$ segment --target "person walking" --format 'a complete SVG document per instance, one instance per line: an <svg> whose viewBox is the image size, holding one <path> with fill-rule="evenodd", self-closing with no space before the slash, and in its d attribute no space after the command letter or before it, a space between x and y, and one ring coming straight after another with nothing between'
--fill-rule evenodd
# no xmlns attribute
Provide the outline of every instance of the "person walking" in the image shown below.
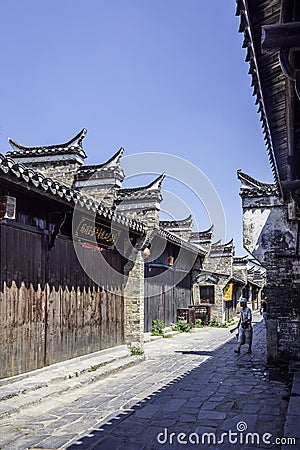
<svg viewBox="0 0 300 450"><path fill-rule="evenodd" d="M253 334L252 323L252 314L251 310L247 305L247 299L242 297L239 301L241 309L240 312L240 318L238 326L238 348L234 352L239 354L241 346L248 343L248 349L247 353L250 354L252 353L252 338Z"/></svg>
<svg viewBox="0 0 300 450"><path fill-rule="evenodd" d="M264 321L264 323L266 323L267 315L267 309L266 296L264 300L262 300L261 305L261 309L260 311Z"/></svg>

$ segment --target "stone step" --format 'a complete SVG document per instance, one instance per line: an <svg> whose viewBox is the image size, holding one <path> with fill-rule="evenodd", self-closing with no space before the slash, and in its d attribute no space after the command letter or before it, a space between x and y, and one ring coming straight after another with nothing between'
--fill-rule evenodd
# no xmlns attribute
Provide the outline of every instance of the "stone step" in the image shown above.
<svg viewBox="0 0 300 450"><path fill-rule="evenodd" d="M31 406L42 402L46 400L50 397L60 396L64 393L72 391L131 366L139 363L144 360L144 355L132 357L126 346L120 346L70 360L14 377L11 377L0 381L0 419L14 414Z"/></svg>

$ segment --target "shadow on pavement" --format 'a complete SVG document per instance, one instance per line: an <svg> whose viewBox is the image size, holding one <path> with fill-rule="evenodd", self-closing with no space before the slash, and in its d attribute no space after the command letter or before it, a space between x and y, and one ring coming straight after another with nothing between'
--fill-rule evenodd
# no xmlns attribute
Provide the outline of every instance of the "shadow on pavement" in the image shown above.
<svg viewBox="0 0 300 450"><path fill-rule="evenodd" d="M211 356L213 355L215 351L196 351L192 350L190 351L177 351L174 353L180 353L184 355L192 355L207 356Z"/></svg>
<svg viewBox="0 0 300 450"><path fill-rule="evenodd" d="M182 351L183 355L200 356L209 356L205 361L199 359L199 365L173 380L138 403L107 418L98 424L93 431L76 442L68 446L68 450L126 450L191 449L200 448L217 450L263 448L274 448L270 446L236 444L231 446L226 442L217 444L222 432L236 431L239 424L246 424L248 431L260 433L274 433L283 436L285 414L288 402L281 395L286 388L284 383L270 381L266 375L265 340L265 326L258 322L254 327L253 355L247 355L242 352L240 356L233 353L237 339L234 337L214 351ZM210 443L206 440L204 444L195 442L179 443L178 438L180 432L196 440L196 435L202 439L204 433L212 433ZM214 435L217 440L213 443Z"/></svg>

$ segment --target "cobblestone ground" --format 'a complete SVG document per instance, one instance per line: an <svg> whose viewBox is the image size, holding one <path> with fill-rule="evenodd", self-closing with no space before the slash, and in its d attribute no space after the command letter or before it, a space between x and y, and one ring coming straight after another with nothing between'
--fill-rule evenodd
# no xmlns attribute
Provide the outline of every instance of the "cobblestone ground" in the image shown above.
<svg viewBox="0 0 300 450"><path fill-rule="evenodd" d="M179 334L169 339L159 339L145 345L146 359L143 363L125 370L110 377L32 408L0 422L0 448L6 450L45 449L94 450L128 450L193 449L197 448L221 450L239 449L248 450L252 448L281 449L280 445L275 445L275 438L283 437L283 432L288 395L287 382L271 380L265 367L265 325L258 321L254 326L253 355L246 354L246 349L242 348L241 356L233 353L236 343L228 329L206 328L196 330L192 333Z"/></svg>

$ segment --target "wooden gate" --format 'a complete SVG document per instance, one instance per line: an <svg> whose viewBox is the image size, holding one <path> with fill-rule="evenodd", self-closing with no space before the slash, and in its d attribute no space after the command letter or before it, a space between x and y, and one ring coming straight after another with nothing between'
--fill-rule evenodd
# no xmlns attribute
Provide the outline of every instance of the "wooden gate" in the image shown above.
<svg viewBox="0 0 300 450"><path fill-rule="evenodd" d="M164 321L166 325L177 322L177 308L186 308L190 305L191 299L191 279L189 274L182 280L175 285L174 282L174 274L172 270L169 270L165 277L163 277L164 283L156 283L155 275L161 273L161 269L156 267L151 269L151 277L145 278L145 298L144 302L145 306L144 319L145 332L151 331L152 321L156 319L159 319Z"/></svg>

